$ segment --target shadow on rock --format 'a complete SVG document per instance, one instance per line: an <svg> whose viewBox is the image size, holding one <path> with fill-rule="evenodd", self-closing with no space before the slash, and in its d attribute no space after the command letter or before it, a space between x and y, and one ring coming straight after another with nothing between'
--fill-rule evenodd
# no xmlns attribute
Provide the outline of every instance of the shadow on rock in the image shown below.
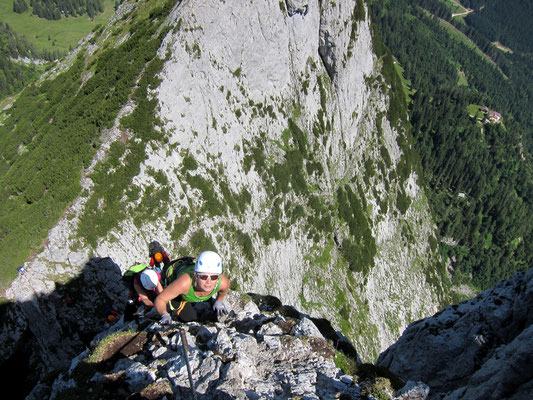
<svg viewBox="0 0 533 400"><path fill-rule="evenodd" d="M17 399L25 397L40 379L49 379L68 366L72 358L84 350L97 333L108 328L115 317L122 313L127 299L127 289L122 283L120 267L110 258L93 258L86 263L80 275L63 284L55 283L55 289L50 293L41 295L34 293L26 301L10 302L0 305L1 326L0 337L0 371L6 382L19 382L12 387L15 392L11 397Z"/></svg>

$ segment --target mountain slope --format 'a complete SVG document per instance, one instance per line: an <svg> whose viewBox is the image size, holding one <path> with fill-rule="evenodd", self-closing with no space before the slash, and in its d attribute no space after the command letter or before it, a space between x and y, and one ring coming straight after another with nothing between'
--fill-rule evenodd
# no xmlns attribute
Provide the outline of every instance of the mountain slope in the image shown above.
<svg viewBox="0 0 533 400"><path fill-rule="evenodd" d="M146 258L147 242L158 239L174 258L212 248L222 255L234 289L273 295L315 317L326 317L354 343L363 361L375 359L380 351L391 344L409 322L435 311L447 298L441 282L444 266L440 263L435 228L419 179L419 161L413 151L403 94L389 53L372 36L365 2L253 2L237 6L222 2L125 2L108 25L93 33L70 59L59 65L33 89L49 114L42 116L42 137L65 141L59 132L79 135L77 164L56 164L54 185L42 187L42 197L25 186L9 194L13 202L30 195L36 210L43 198L59 200L50 221L63 213L23 277L16 280L5 293L8 298L28 301L36 291L45 294L55 289L54 281L66 282L76 276L90 257L111 257L123 269ZM19 154L13 149L10 162L15 165L35 152ZM45 121L63 131L47 131ZM66 191L63 196L49 196L56 189ZM57 91L57 85L69 83L68 90ZM6 118L12 118L19 105L15 104ZM48 108L62 94L55 111Z"/></svg>

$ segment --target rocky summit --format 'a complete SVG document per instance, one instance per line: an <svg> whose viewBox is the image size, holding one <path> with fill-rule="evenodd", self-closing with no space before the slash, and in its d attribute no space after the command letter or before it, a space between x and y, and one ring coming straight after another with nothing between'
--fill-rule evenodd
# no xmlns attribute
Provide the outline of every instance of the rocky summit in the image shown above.
<svg viewBox="0 0 533 400"><path fill-rule="evenodd" d="M2 317L1 349L3 353L16 352L3 363L2 373L6 380L24 378L27 385L21 399L68 399L76 397L91 399L168 399L172 398L227 399L446 399L530 399L533 395L533 339L531 323L533 319L533 270L526 274L520 273L472 299L448 307L431 317L412 323L395 344L380 355L376 364L362 363L356 347L326 319L315 318L283 303L276 297L233 290L225 297L230 313L217 322L160 325L158 313L141 308L130 319L123 316L127 292L120 279L120 269L110 258L94 259L85 266L83 275L69 286L60 287L51 295L37 299L43 308L54 306L58 317L56 322L65 334L60 338L42 333L48 330L54 331L53 320L42 324L39 337L23 333L27 327L20 317L20 310L11 307ZM34 301L29 301L16 305L30 314ZM25 356L29 366L20 369ZM25 343L13 350L16 341ZM105 311L114 318L103 318Z"/></svg>
<svg viewBox="0 0 533 400"><path fill-rule="evenodd" d="M103 324L97 303L91 303L104 282L116 282L118 267L109 258L95 260L87 266L78 286L85 295L59 308L63 327L72 326L85 337L100 330L64 367L39 379L39 383L26 393L28 399L68 399L76 397L91 399L341 399L440 399L500 399L525 400L533 397L532 348L533 270L526 274L520 273L471 299L448 307L431 317L412 323L397 342L380 355L375 365L362 363L353 344L326 320L311 317L271 296L232 291L225 297L230 313L216 322L161 325L156 311L142 307L130 318L125 318L119 306L124 297L119 285L105 287L108 296L100 305L115 301L120 313ZM75 336L56 342L55 349L64 349L57 356L80 349ZM11 344L10 335L4 330L2 349ZM67 292L57 292L48 302L56 301ZM16 358L12 358L8 366L16 370ZM26 339L28 349L36 346Z"/></svg>
<svg viewBox="0 0 533 400"><path fill-rule="evenodd" d="M123 317L106 331L96 337L89 348L74 359L69 368L50 384L38 384L27 399L60 399L83 395L88 398L199 399L362 399L377 393L393 398L404 399L425 398L430 388L422 383L409 382L394 394L389 380L383 378L384 386L376 385L376 379L363 379L359 376L347 375L335 365L340 353L336 348L345 348L349 353L350 344L341 336L329 338L327 329L318 329L319 323L290 307L282 306L278 299L268 296L242 295L232 292L225 298L231 311L218 322L205 324L196 323L161 325L153 309L145 314L141 312L135 319L125 322Z"/></svg>

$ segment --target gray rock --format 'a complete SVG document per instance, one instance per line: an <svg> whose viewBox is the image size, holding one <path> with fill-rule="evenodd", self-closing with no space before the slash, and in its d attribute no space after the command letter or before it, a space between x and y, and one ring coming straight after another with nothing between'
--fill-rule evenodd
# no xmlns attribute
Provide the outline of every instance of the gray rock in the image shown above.
<svg viewBox="0 0 533 400"><path fill-rule="evenodd" d="M308 1L304 0L285 0L288 15L292 17L293 16L297 14L304 16L308 13L309 5L308 6Z"/></svg>
<svg viewBox="0 0 533 400"><path fill-rule="evenodd" d="M257 333L262 336L267 335L280 335L283 333L281 328L277 325L271 322L268 323L264 325L262 325L260 329Z"/></svg>
<svg viewBox="0 0 533 400"><path fill-rule="evenodd" d="M250 314L252 316L260 314L260 312L259 307L252 301L248 301L244 307L243 311Z"/></svg>
<svg viewBox="0 0 533 400"><path fill-rule="evenodd" d="M395 395L395 399L400 400L425 400L428 396L430 390L429 386L421 382L408 381L404 387L397 391Z"/></svg>
<svg viewBox="0 0 533 400"><path fill-rule="evenodd" d="M193 384L197 392L204 399L230 398L235 399L285 399L299 397L303 399L332 399L346 392L356 399L359 389L351 378L344 377L333 361L333 350L324 339L318 338L319 331L313 323L305 317L297 321L293 333L285 333L272 321L283 322L283 318L276 318L263 314L257 314L254 320L259 325L256 333L240 332L233 327L243 325L236 319L240 315L247 319L246 314L237 313L228 319L227 324L201 325L196 323L184 324L177 328L167 327L163 332L156 322L146 328L148 342L128 357L119 358L108 370L96 372L90 382L100 389L113 382L110 388L125 387L128 393L140 393L155 382L165 379L177 398L190 398L191 382L188 375L187 360L191 370ZM76 382L76 368L89 356L88 352L83 352L73 361L68 373L59 377L52 385L55 395L60 396L62 391L82 386L84 382ZM177 352L173 349L176 338L180 337L179 330L184 328L189 346L188 354L184 352L180 341ZM107 331L130 330L130 325L121 321ZM106 393L94 394L105 399ZM45 388L41 387L36 393L41 393Z"/></svg>
<svg viewBox="0 0 533 400"><path fill-rule="evenodd" d="M228 359L232 359L235 355L235 351L233 347L231 339L227 331L223 330L220 330L215 338L209 342L209 347L217 354L223 357Z"/></svg>
<svg viewBox="0 0 533 400"><path fill-rule="evenodd" d="M165 347L159 347L152 351L152 357L155 359L169 359L174 358L179 355L178 354L177 352L169 348Z"/></svg>
<svg viewBox="0 0 533 400"><path fill-rule="evenodd" d="M423 381L431 387L429 398L470 399L499 399L509 395L520 396L531 393L530 385L533 375L531 367L533 363L533 336L531 326L533 319L533 269L526 274L519 273L509 280L500 282L491 290L487 290L473 299L448 307L432 317L412 323L396 343L379 356L377 364L388 368L393 372L409 380Z"/></svg>
<svg viewBox="0 0 533 400"><path fill-rule="evenodd" d="M254 336L243 334L237 334L232 337L232 345L235 350L238 357L252 357L256 354L258 350L258 346L256 338Z"/></svg>
<svg viewBox="0 0 533 400"><path fill-rule="evenodd" d="M315 337L319 338L324 339L324 337L316 326L311 320L307 318L302 318L298 323L298 324L293 327L290 333L295 336L300 336L302 335L311 337Z"/></svg>
<svg viewBox="0 0 533 400"><path fill-rule="evenodd" d="M266 346L269 350L277 350L281 349L281 341L279 337L273 336L265 336L264 338L263 336L263 341Z"/></svg>
<svg viewBox="0 0 533 400"><path fill-rule="evenodd" d="M124 379L133 393L141 390L152 383L156 380L156 372L139 362L135 362L127 358L118 361L115 365L114 374L125 370L125 377Z"/></svg>
<svg viewBox="0 0 533 400"><path fill-rule="evenodd" d="M222 362L220 358L212 356L206 356L202 361L197 370L197 375L200 377L195 381L196 387L198 392L204 394L208 391L211 382L215 382L219 380L220 376L220 372L222 367Z"/></svg>
<svg viewBox="0 0 533 400"><path fill-rule="evenodd" d="M509 398L510 393L515 398L533 398L533 389L532 385L533 379L533 325L530 325L509 344L496 348L491 358L486 361L470 378L467 385L445 396L444 399L448 400L471 399L500 399Z"/></svg>

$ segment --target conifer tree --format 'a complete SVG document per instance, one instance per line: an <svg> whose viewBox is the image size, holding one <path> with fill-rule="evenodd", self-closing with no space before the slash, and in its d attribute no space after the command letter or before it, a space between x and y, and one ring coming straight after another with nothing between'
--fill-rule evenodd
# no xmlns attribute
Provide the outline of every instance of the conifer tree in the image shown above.
<svg viewBox="0 0 533 400"><path fill-rule="evenodd" d="M22 14L23 13L29 9L29 7L25 0L14 0L13 3L13 11L16 13Z"/></svg>

